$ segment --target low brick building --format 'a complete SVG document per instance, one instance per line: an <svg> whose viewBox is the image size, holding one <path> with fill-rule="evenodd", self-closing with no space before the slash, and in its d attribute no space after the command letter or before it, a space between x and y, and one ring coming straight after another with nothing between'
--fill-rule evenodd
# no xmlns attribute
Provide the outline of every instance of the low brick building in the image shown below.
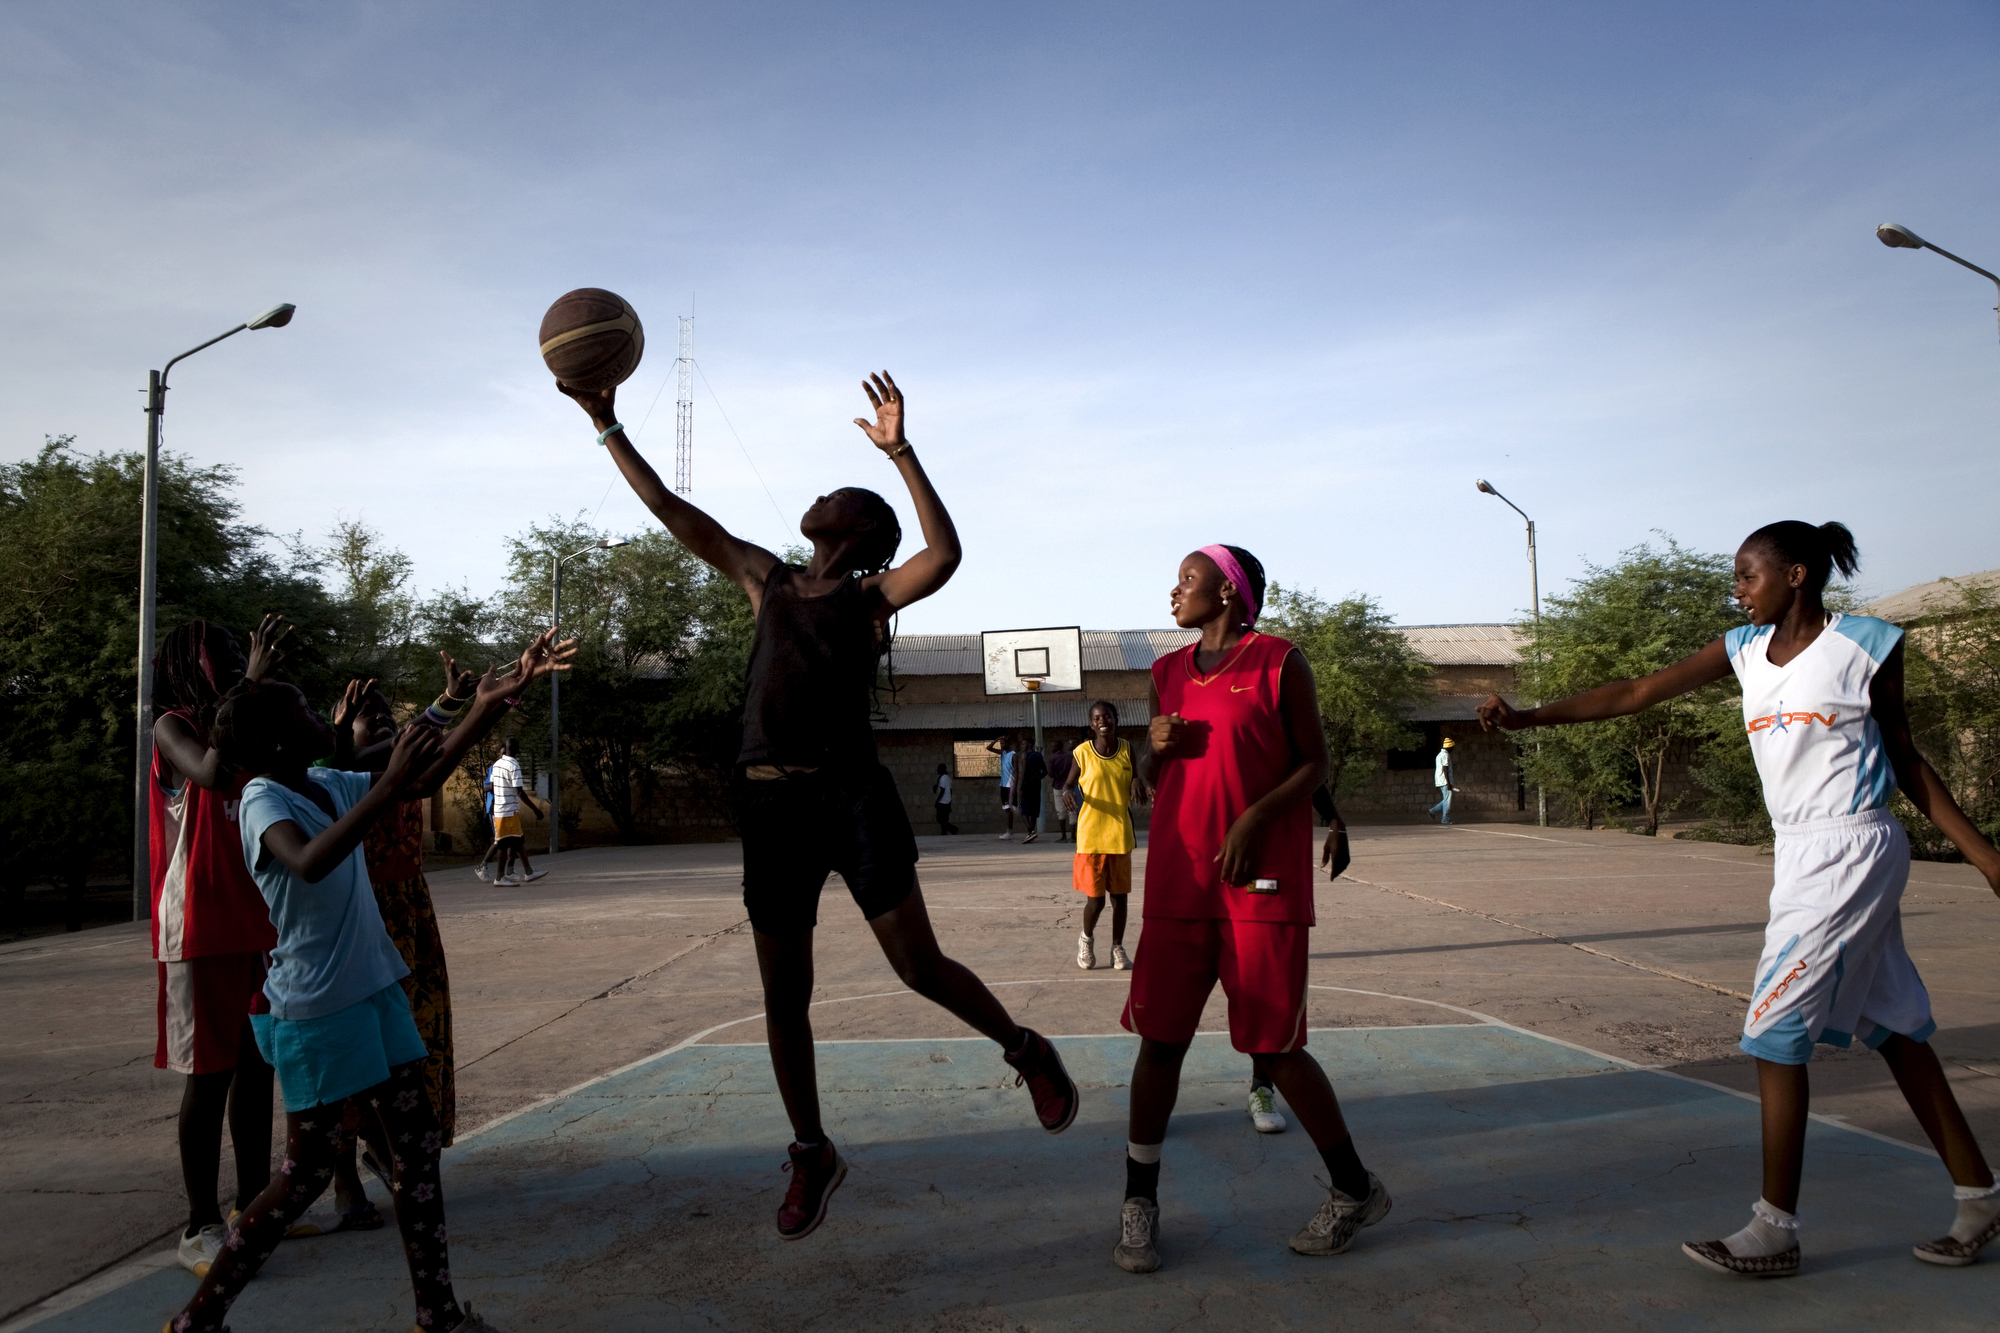
<svg viewBox="0 0 2000 1333"><path fill-rule="evenodd" d="M914 826L922 833L935 830L931 790L938 763L946 764L955 781L954 822L966 833L994 833L1004 826L998 805L998 759L986 746L1004 733L1027 729L1033 722L1027 696L990 697L985 693L979 634L900 636L893 646L894 691L887 693L875 726L879 753L896 778ZM1514 763L1511 741L1479 731L1473 710L1491 692L1512 699L1520 637L1510 625L1474 624L1405 627L1402 631L1435 669L1432 696L1408 714L1424 742L1418 749L1390 752L1387 767L1362 792L1343 798L1343 813L1373 822L1417 820L1437 797L1432 789L1433 758L1444 736L1454 737L1459 793L1455 814L1483 820L1533 818ZM1083 631L1083 691L1044 695L1040 706L1048 744L1073 745L1080 739L1090 701L1106 698L1119 708L1122 735L1136 746L1144 742L1150 707L1150 668L1156 659L1193 641L1193 630ZM1142 808L1134 815L1143 828L1148 812Z"/></svg>

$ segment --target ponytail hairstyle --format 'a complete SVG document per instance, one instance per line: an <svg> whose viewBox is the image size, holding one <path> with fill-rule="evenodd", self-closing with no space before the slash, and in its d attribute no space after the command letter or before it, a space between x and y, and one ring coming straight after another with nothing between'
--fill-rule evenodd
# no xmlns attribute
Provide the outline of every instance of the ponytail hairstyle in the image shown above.
<svg viewBox="0 0 2000 1333"><path fill-rule="evenodd" d="M1265 605L1266 574L1261 562L1247 550L1233 545L1223 546L1238 563L1252 587L1245 590L1254 605L1260 609Z"/></svg>
<svg viewBox="0 0 2000 1333"><path fill-rule="evenodd" d="M1798 564L1806 567L1805 592L1816 598L1821 595L1835 568L1846 579L1859 569L1858 553L1852 532L1841 522L1828 522L1816 527L1803 521L1787 520L1764 525L1745 539L1743 546L1761 545L1785 564Z"/></svg>
<svg viewBox="0 0 2000 1333"><path fill-rule="evenodd" d="M282 683L245 680L223 697L215 711L212 729L212 743L225 763L252 776L272 771L277 765L279 747L278 732L281 719L294 705L287 692L291 687Z"/></svg>
<svg viewBox="0 0 2000 1333"><path fill-rule="evenodd" d="M154 677L152 704L159 711L189 710L194 713L194 728L200 741L207 743L223 695L216 687L206 648L211 628L209 621L197 619L176 627L163 638L153 661Z"/></svg>

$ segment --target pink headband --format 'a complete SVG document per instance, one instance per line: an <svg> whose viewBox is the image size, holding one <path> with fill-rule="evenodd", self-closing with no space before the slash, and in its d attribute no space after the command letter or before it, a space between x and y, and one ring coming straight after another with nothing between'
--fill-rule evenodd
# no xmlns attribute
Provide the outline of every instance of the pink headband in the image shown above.
<svg viewBox="0 0 2000 1333"><path fill-rule="evenodd" d="M1250 582L1240 564L1224 545L1211 545L1199 548L1199 552L1209 557L1217 566L1227 581L1234 584L1243 600L1245 628L1253 627L1259 615L1260 607Z"/></svg>

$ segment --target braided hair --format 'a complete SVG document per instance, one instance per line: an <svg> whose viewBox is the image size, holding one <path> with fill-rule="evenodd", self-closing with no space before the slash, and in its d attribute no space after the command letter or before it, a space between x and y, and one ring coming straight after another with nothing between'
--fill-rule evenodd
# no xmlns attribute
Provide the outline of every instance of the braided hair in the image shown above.
<svg viewBox="0 0 2000 1333"><path fill-rule="evenodd" d="M1225 544L1223 549L1227 550L1240 566L1251 585L1249 589L1244 590L1259 608L1263 607L1266 584L1265 568L1256 557L1243 548Z"/></svg>
<svg viewBox="0 0 2000 1333"><path fill-rule="evenodd" d="M276 764L277 744L272 735L295 702L284 692L291 688L279 682L246 680L229 690L213 712L213 744L225 764L253 775L269 772Z"/></svg>
<svg viewBox="0 0 2000 1333"><path fill-rule="evenodd" d="M900 523L893 508L883 496L871 490L856 487L848 489L849 493L860 498L863 506L862 518L874 521L874 526L865 533L858 554L857 575L864 577L886 571L892 562L901 538Z"/></svg>
<svg viewBox="0 0 2000 1333"><path fill-rule="evenodd" d="M1834 569L1838 569L1843 577L1851 577L1859 568L1857 547L1851 531L1841 522L1829 522L1816 526L1795 519L1764 525L1745 539L1743 546L1760 545L1784 563L1804 565L1807 571L1805 591L1815 598L1822 593Z"/></svg>
<svg viewBox="0 0 2000 1333"><path fill-rule="evenodd" d="M212 665L207 661L206 646L211 630L210 621L197 619L176 627L163 638L153 661L154 679L152 703L156 711L189 710L194 713L194 727L200 739L207 740L223 696L215 684Z"/></svg>

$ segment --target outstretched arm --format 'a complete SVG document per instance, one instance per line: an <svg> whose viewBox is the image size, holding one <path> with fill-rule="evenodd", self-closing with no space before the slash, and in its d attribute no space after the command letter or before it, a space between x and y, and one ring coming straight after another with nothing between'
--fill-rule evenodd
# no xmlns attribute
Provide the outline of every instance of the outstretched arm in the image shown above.
<svg viewBox="0 0 2000 1333"><path fill-rule="evenodd" d="M761 598L764 582L778 558L766 549L733 536L710 516L672 491L638 452L621 428L605 435L604 442L621 473L644 504L680 542L701 559L726 575L746 591L755 607ZM583 407L601 434L617 423L614 387L595 392L579 391L557 380L557 389Z"/></svg>
<svg viewBox="0 0 2000 1333"><path fill-rule="evenodd" d="M880 591L889 611L898 610L938 591L947 582L962 560L962 551L954 525L907 440L904 427L904 398L890 375L884 370L862 383L878 417L874 423L856 417L855 424L891 459L907 486L916 509L925 547L900 565L868 580Z"/></svg>
<svg viewBox="0 0 2000 1333"><path fill-rule="evenodd" d="M1618 681L1524 711L1515 709L1496 694L1491 696L1477 709L1482 728L1510 730L1596 721L1637 714L1647 708L1730 676L1731 669L1722 637L1718 638L1678 663L1638 679Z"/></svg>
<svg viewBox="0 0 2000 1333"><path fill-rule="evenodd" d="M467 717L446 734L440 755L425 767L411 794L428 798L442 788L465 754L482 739L511 707L509 698L518 698L537 679L552 672L568 670L576 648L574 639L553 644L554 627L537 636L523 652L519 660L504 667L492 666L479 681Z"/></svg>
<svg viewBox="0 0 2000 1333"><path fill-rule="evenodd" d="M1996 894L2000 894L2000 851L1970 822L1934 768L1916 748L1908 719L1905 698L1904 645L1899 642L1879 669L1871 685L1871 709L1900 788L1923 815L1932 822L1986 878Z"/></svg>
<svg viewBox="0 0 2000 1333"><path fill-rule="evenodd" d="M350 856L377 819L395 802L415 795L408 785L412 775L438 753L437 733L428 727L410 727L399 738L384 772L378 775L367 793L325 830L308 840L299 825L288 819L275 822L261 835L264 850L293 874L311 885L321 881Z"/></svg>

